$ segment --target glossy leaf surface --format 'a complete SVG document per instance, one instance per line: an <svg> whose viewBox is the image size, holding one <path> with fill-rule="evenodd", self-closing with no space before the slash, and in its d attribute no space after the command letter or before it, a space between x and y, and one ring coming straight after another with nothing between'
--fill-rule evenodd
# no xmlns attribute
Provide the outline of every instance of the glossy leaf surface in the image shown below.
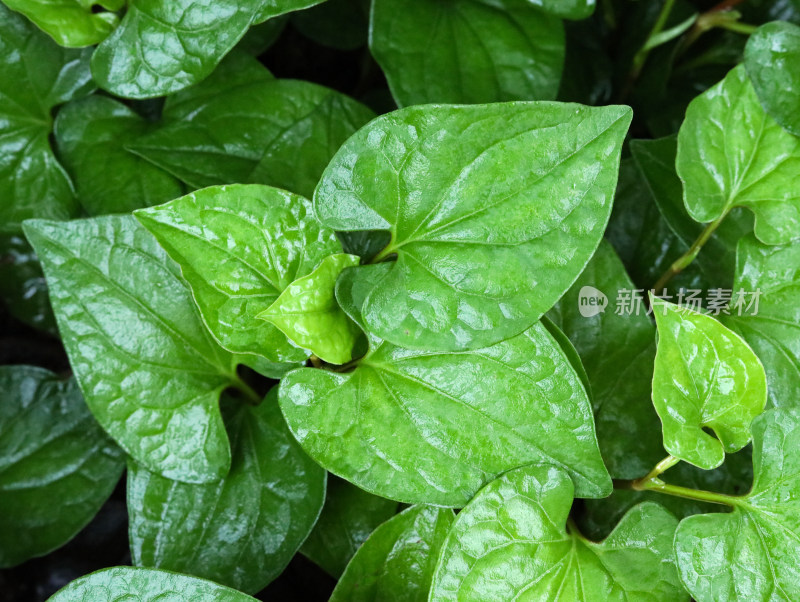
<svg viewBox="0 0 800 602"><path fill-rule="evenodd" d="M335 364L343 364L351 360L354 343L360 331L339 306L335 298L334 291L337 277L344 269L358 265L361 259L356 255L336 254L327 257L309 274L295 280L287 286L270 307L256 316L273 324L298 346L307 349L324 361Z"/></svg>
<svg viewBox="0 0 800 602"><path fill-rule="evenodd" d="M677 171L684 184L684 202L689 213L697 222L709 222L719 219L735 206L745 207L755 214L755 235L766 244L781 244L800 238L800 139L788 133L763 111L743 66L731 70L724 80L701 95L690 104L678 138Z"/></svg>
<svg viewBox="0 0 800 602"><path fill-rule="evenodd" d="M225 348L237 353L255 354L273 362L302 362L309 356L306 351L292 344L278 328L257 316L271 306L292 282L311 273L323 258L342 251L333 231L319 226L313 214L310 202L302 197L278 189L257 185L234 185L206 188L161 206L137 211L135 215L156 237L160 243L180 266L209 329Z"/></svg>
<svg viewBox="0 0 800 602"><path fill-rule="evenodd" d="M428 600L428 593L439 553L455 517L452 510L418 505L407 509L380 526L367 540L351 560L330 598L331 602L377 602L387 600L398 602L424 602Z"/></svg>
<svg viewBox="0 0 800 602"><path fill-rule="evenodd" d="M565 525L573 499L573 486L568 474L552 466L534 465L510 471L484 487L458 516L447 538L436 569L430 597L431 602L455 600L525 600L572 601L617 600L622 601L688 600L680 585L672 558L672 540L677 520L659 505L648 503L637 506L627 513L607 539L599 543L588 541Z"/></svg>
<svg viewBox="0 0 800 602"><path fill-rule="evenodd" d="M218 405L219 392L237 382L234 357L219 347L205 328L177 265L169 259L153 237L130 216L115 216L65 222L34 220L25 223L25 233L42 261L59 329L76 378L91 411L103 427L135 460L167 477L196 482L216 481L227 473L230 465L230 449Z"/></svg>
<svg viewBox="0 0 800 602"><path fill-rule="evenodd" d="M590 17L595 10L596 0L528 0L529 3L540 8L544 11L551 14L568 19L582 20Z"/></svg>
<svg viewBox="0 0 800 602"><path fill-rule="evenodd" d="M584 268L598 244L609 216L616 180L621 143L631 117L629 108L615 106L598 108L552 103L512 103L476 106L414 106L379 117L348 140L325 171L314 196L316 212L323 224L337 230L390 230L393 239L381 256L397 255L397 260L367 298L363 314L370 331L390 342L416 349L457 350L480 348L523 332L554 304Z"/></svg>
<svg viewBox="0 0 800 602"><path fill-rule="evenodd" d="M205 602L252 602L256 599L235 590L206 580L161 570L127 567L112 567L78 578L49 598L48 602L116 602L120 601L141 602L196 602L201 599Z"/></svg>
<svg viewBox="0 0 800 602"><path fill-rule="evenodd" d="M226 422L231 442L232 460L230 473L219 482L195 485L168 480L132 463L129 468L128 488L131 552L135 565L166 569L198 576L250 593L259 592L284 569L310 531L319 516L325 496L325 472L304 453L285 426L274 388L259 406L239 405Z"/></svg>
<svg viewBox="0 0 800 602"><path fill-rule="evenodd" d="M399 107L429 103L485 103L515 100L553 100L558 90L565 53L564 31L560 20L538 10L524 0L506 0L498 4L473 0L449 0L442 2L427 0L375 0L371 6L370 49L386 75L393 96Z"/></svg>
<svg viewBox="0 0 800 602"><path fill-rule="evenodd" d="M32 557L44 555L66 543L92 519L112 492L121 475L124 465L123 454L102 430L88 410L74 380L61 380L45 369L29 366L1 366L0 371L0 566L5 567L16 565Z"/></svg>
<svg viewBox="0 0 800 602"><path fill-rule="evenodd" d="M0 296L5 303L10 314L26 324L54 335L58 332L49 299L46 282L37 256L22 234L0 234Z"/></svg>
<svg viewBox="0 0 800 602"><path fill-rule="evenodd" d="M67 47L80 47L93 45L103 41L119 23L119 17L113 11L119 11L124 5L126 0L2 0L8 7L23 14L54 39L59 45ZM94 11L95 6L107 10Z"/></svg>
<svg viewBox="0 0 800 602"><path fill-rule="evenodd" d="M751 440L750 423L765 407L767 395L766 376L761 362L744 340L712 317L664 301L654 300L654 313L659 334L653 380L653 402L663 425L664 448L672 455L704 469L714 468L723 462L725 454L738 451ZM706 432L705 428L713 430L716 437Z"/></svg>

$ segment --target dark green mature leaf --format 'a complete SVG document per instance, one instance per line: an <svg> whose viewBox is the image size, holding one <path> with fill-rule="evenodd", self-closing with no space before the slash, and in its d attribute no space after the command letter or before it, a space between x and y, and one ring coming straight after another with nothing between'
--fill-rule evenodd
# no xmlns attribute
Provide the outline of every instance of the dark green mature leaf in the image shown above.
<svg viewBox="0 0 800 602"><path fill-rule="evenodd" d="M55 123L55 134L60 157L75 183L79 201L89 215L103 215L113 213L126 213L135 209L165 202L181 195L184 191L181 183L171 175L125 149L125 145L157 127L140 116L124 105L108 97L93 96L69 104L61 109Z"/></svg>
<svg viewBox="0 0 800 602"><path fill-rule="evenodd" d="M563 467L575 480L579 496L600 497L608 494L611 485L597 446L589 400L579 378L565 354L544 327L538 323L520 335L487 348L462 352L415 351L401 348L370 335L370 350L353 372L342 374L303 367L290 373L282 381L278 397L291 431L311 456L330 471L377 495L410 503L432 503L448 506L463 506L481 486L500 472L531 462L545 460ZM364 278L388 268L386 264L346 270L337 282L337 300L353 319L359 324L365 286Z"/></svg>
<svg viewBox="0 0 800 602"><path fill-rule="evenodd" d="M74 374L91 410L104 429L138 462L165 476L191 482L209 482L223 477L230 467L230 449L218 405L220 391L239 382L235 370L236 358L218 346L205 329L186 283L180 277L179 270L153 238L132 216L114 216L65 222L34 220L25 222L25 233L42 261L56 318Z"/></svg>
<svg viewBox="0 0 800 602"><path fill-rule="evenodd" d="M755 477L752 490L744 497L730 499L734 511L729 513L693 516L681 521L675 536L675 548L678 567L683 583L698 602L724 599L794 601L800 588L800 575L797 562L797 543L800 538L800 462L796 452L800 443L800 413L796 410L771 410L753 421L754 450L753 455Z"/></svg>
<svg viewBox="0 0 800 602"><path fill-rule="evenodd" d="M722 317L723 322L743 336L756 352L764 365L769 387L769 399L772 406L782 408L797 407L800 402L800 246L796 244L783 246L766 246L750 235L740 241L737 254L738 267L734 290L750 293L750 301L755 303L750 310L739 315L738 310Z"/></svg>
<svg viewBox="0 0 800 602"><path fill-rule="evenodd" d="M595 10L596 0L528 0L529 3L541 8L543 11L568 19L580 20L590 17Z"/></svg>
<svg viewBox="0 0 800 602"><path fill-rule="evenodd" d="M128 489L131 553L135 565L167 569L207 578L249 593L259 592L284 569L311 530L321 511L325 495L325 472L306 455L288 431L277 402L277 392L274 388L258 407L239 405L226 422L232 446L232 460L230 473L219 482L199 485L181 483L163 478L133 463L129 466Z"/></svg>
<svg viewBox="0 0 800 602"><path fill-rule="evenodd" d="M783 130L762 108L742 65L732 70L724 80L701 95L690 104L679 134L676 164L678 173L684 184L684 202L691 217L700 223L719 220L733 208L739 206L749 209L755 216L755 234L763 243L780 244L800 238L800 139Z"/></svg>
<svg viewBox="0 0 800 602"><path fill-rule="evenodd" d="M10 313L17 319L35 328L57 335L58 331L49 300L46 282L37 256L25 238L19 234L8 234L0 233L0 294Z"/></svg>
<svg viewBox="0 0 800 602"><path fill-rule="evenodd" d="M385 73L394 98L399 107L428 103L485 103L515 100L553 100L558 90L565 53L564 31L560 20L538 10L526 0L503 0L498 3L479 0L373 0L370 29L370 50Z"/></svg>
<svg viewBox="0 0 800 602"><path fill-rule="evenodd" d="M0 371L0 567L13 566L35 556L42 556L66 543L91 520L111 493L120 477L124 466L123 454L102 430L89 412L74 381L63 381L47 370L29 366L1 366Z"/></svg>
<svg viewBox="0 0 800 602"><path fill-rule="evenodd" d="M326 500L321 514L314 528L300 550L303 555L310 559L336 579L340 577L350 559L378 526L388 520L396 513L398 506L397 502L370 494L329 473L328 478Z"/></svg>
<svg viewBox="0 0 800 602"><path fill-rule="evenodd" d="M0 94L0 121L2 128L0 145L0 231L19 233L21 222L29 218L67 219L75 215L78 208L69 178L53 154L48 139L52 124L51 109L57 105L90 92L92 87L88 66L90 51L66 50L61 48L24 18L0 4L0 81L5 83Z"/></svg>
<svg viewBox="0 0 800 602"><path fill-rule="evenodd" d="M297 12L292 15L292 25L307 37L322 45L342 50L353 50L365 45L368 37L370 5L370 0L328 0L309 9Z"/></svg>
<svg viewBox="0 0 800 602"><path fill-rule="evenodd" d="M595 251L610 213L621 144L631 118L630 108L615 106L599 108L546 102L461 106L412 107L379 117L348 140L329 164L314 195L315 209L323 224L337 230L389 230L393 239L378 257L397 255L397 262L367 297L364 314L369 330L387 341L415 349L462 350L487 346L525 331L567 290Z"/></svg>
<svg viewBox="0 0 800 602"><path fill-rule="evenodd" d="M50 598L48 602L154 602L240 602L254 602L256 598L206 580L161 570L127 567L113 567L89 574L73 581Z"/></svg>
<svg viewBox="0 0 800 602"><path fill-rule="evenodd" d="M653 380L653 403L663 425L664 447L671 455L704 469L716 468L724 461L725 454L739 451L751 440L750 423L764 409L767 398L766 376L762 364L744 339L712 317L654 298L654 313L659 334ZM704 429L714 430L715 437Z"/></svg>
<svg viewBox="0 0 800 602"><path fill-rule="evenodd" d="M623 479L639 478L664 456L658 436L661 426L649 400L655 351L655 328L645 313L644 304L610 244L603 241L594 256L578 279L548 315L559 325L575 346L586 370L591 386L596 427L601 453L612 477ZM591 299L603 302L603 306L589 306Z"/></svg>
<svg viewBox="0 0 800 602"><path fill-rule="evenodd" d="M417 505L407 509L377 528L357 552L348 565L330 598L330 602L379 602L389 600L396 602L426 602L438 555L455 518L453 510Z"/></svg>
<svg viewBox="0 0 800 602"><path fill-rule="evenodd" d="M103 41L119 22L119 16L114 12L123 8L126 0L2 0L8 7L23 14L54 39L59 45L67 47L77 47L90 46ZM95 12L94 7L105 9Z"/></svg>
<svg viewBox="0 0 800 602"><path fill-rule="evenodd" d="M766 24L761 27L749 38L745 51L745 66L759 100L767 113L785 129L796 136L800 136L800 63L800 26L780 21Z"/></svg>
<svg viewBox="0 0 800 602"><path fill-rule="evenodd" d="M256 317L269 308L292 282L311 273L326 256L342 251L333 231L320 227L312 213L311 203L302 197L278 189L257 185L234 185L207 188L160 206L137 211L134 215L151 231L173 259L177 261L191 288L203 319L211 332L224 347L232 352L260 356L272 362L297 362L306 360L309 353L291 343L277 327Z"/></svg>
<svg viewBox="0 0 800 602"><path fill-rule="evenodd" d="M617 600L621 601L688 600L680 585L672 558L672 539L678 521L658 504L646 503L635 507L624 516L614 531L601 543L590 542L566 524L573 497L573 484L566 473L552 466L534 465L510 471L487 485L459 514L443 548L435 573L430 598L431 602L455 600L537 600L560 601Z"/></svg>

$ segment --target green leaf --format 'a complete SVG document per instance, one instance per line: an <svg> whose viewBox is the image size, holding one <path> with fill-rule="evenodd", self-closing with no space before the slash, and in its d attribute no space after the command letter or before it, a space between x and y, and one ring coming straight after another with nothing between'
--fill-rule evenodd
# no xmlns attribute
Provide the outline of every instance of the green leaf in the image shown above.
<svg viewBox="0 0 800 602"><path fill-rule="evenodd" d="M698 602L727 599L791 601L795 599L800 583L796 562L797 542L800 536L800 464L796 451L800 445L800 414L795 410L771 410L753 421L754 452L753 456L755 477L752 490L746 496L732 499L733 511L728 513L694 516L681 521L675 536L675 549L678 568L684 585Z"/></svg>
<svg viewBox="0 0 800 602"><path fill-rule="evenodd" d="M23 235L0 233L0 294L10 314L24 323L53 335L57 335L58 331L50 303L46 283L39 260Z"/></svg>
<svg viewBox="0 0 800 602"><path fill-rule="evenodd" d="M563 18L575 20L585 19L591 16L595 10L596 0L526 0L531 4L540 8L546 12Z"/></svg>
<svg viewBox="0 0 800 602"><path fill-rule="evenodd" d="M370 50L386 75L393 96L399 107L429 103L487 103L514 100L553 100L558 90L564 60L565 46L563 26L559 19L539 11L525 0L503 0L499 3L476 0L449 0L445 2L426 0L373 0L370 27Z"/></svg>
<svg viewBox="0 0 800 602"><path fill-rule="evenodd" d="M375 530L351 560L330 598L330 602L377 602L389 600L396 602L426 602L437 557L455 518L452 510L419 505L410 508L392 518Z"/></svg>
<svg viewBox="0 0 800 602"><path fill-rule="evenodd" d="M50 598L47 602L73 602L106 601L113 602L127 600L138 602L196 602L200 600L204 602L254 602L254 598L237 591L206 580L161 570L127 567L114 567L101 570L79 578L73 581Z"/></svg>
<svg viewBox="0 0 800 602"><path fill-rule="evenodd" d="M622 479L639 478L664 456L659 438L659 421L649 400L655 351L654 339L655 331L642 302L637 312L625 302L618 301L625 291L633 292L635 288L610 244L604 240L580 277L548 315L559 325L572 342L581 358L591 384L595 421L601 453L612 477ZM590 298L598 299L604 303L597 314L584 316Z"/></svg>
<svg viewBox="0 0 800 602"><path fill-rule="evenodd" d="M129 145L130 149L197 189L214 185L250 182L268 184L310 196L321 174L335 150L361 126L374 116L369 109L342 94L312 83L289 80L261 81L231 86L228 82L224 91L217 82L209 90L187 91L179 102L168 102L165 108L165 125Z"/></svg>
<svg viewBox="0 0 800 602"><path fill-rule="evenodd" d="M760 102L768 114L786 130L796 136L800 136L800 72L797 67L800 63L800 27L794 24L777 21L762 26L749 37L745 50L745 67Z"/></svg>
<svg viewBox="0 0 800 602"><path fill-rule="evenodd" d="M327 485L327 495L322 512L314 528L300 550L302 554L311 560L336 579L340 577L351 558L377 527L389 519L396 513L398 506L397 502L370 494L329 473Z"/></svg>
<svg viewBox="0 0 800 602"><path fill-rule="evenodd" d="M335 298L334 289L337 278L344 269L358 265L360 261L358 255L336 254L325 258L311 273L291 282L268 308L256 316L275 325L295 344L310 351L324 361L335 364L343 364L352 360L352 352L359 330L340 308Z"/></svg>
<svg viewBox="0 0 800 602"><path fill-rule="evenodd" d="M658 600L689 600L680 586L672 558L672 540L677 520L659 505L650 503L641 504L627 513L613 532L602 543L588 541L566 523L573 500L573 485L568 475L554 466L534 465L508 472L483 488L458 516L448 536L438 562L429 599L433 602L456 600L542 600L555 601L622 600L632 602Z"/></svg>
<svg viewBox="0 0 800 602"><path fill-rule="evenodd" d="M92 86L88 66L91 51L68 50L61 48L24 18L0 4L0 81L7 82L0 97L0 123L4 124L0 145L0 231L20 233L22 221L29 218L67 219L77 214L78 207L69 177L54 156L48 138L51 132L53 107L91 92Z"/></svg>
<svg viewBox="0 0 800 602"><path fill-rule="evenodd" d="M92 519L112 492L121 475L124 465L123 455L102 430L89 412L74 381L58 379L55 374L41 368L26 366L1 366L0 371L0 567L12 566L34 557L46 554L68 542Z"/></svg>
<svg viewBox="0 0 800 602"><path fill-rule="evenodd" d="M678 173L684 184L684 202L691 217L699 222L711 222L721 219L734 207L745 207L755 214L755 235L766 244L783 244L800 237L800 139L783 130L761 107L743 66L731 70L724 80L701 95L690 104L679 133L676 164Z"/></svg>
<svg viewBox="0 0 800 602"><path fill-rule="evenodd" d="M89 215L101 215L113 213L127 213L135 209L165 202L181 195L184 188L176 178L126 150L125 145L159 126L145 120L123 104L105 96L92 96L69 104L62 108L55 123L55 134L60 157L75 183L80 203Z"/></svg>
<svg viewBox="0 0 800 602"><path fill-rule="evenodd" d="M351 373L338 373L305 367L289 373L281 382L279 399L290 429L307 452L326 469L374 494L410 503L428 503L456 507L464 505L481 486L502 471L543 459L563 467L575 480L579 496L600 498L610 492L610 481L597 446L589 400L579 378L565 354L544 327L537 323L523 334L485 349L461 352L414 351L394 346L371 335L369 352ZM343 272L337 283L337 300L356 323L365 287L361 277L385 270L384 266L371 266L371 270L352 268Z"/></svg>
<svg viewBox="0 0 800 602"><path fill-rule="evenodd" d="M280 190L258 185L234 185L207 188L160 206L136 211L135 215L156 237L169 254L179 265L191 288L206 325L223 347L235 353L254 354L272 362L297 362L307 360L308 352L292 344L278 328L266 321L257 319L258 314L269 308L293 281L309 274L328 255L342 251L333 231L320 227L313 215L310 202L302 197Z"/></svg>
<svg viewBox="0 0 800 602"><path fill-rule="evenodd" d="M749 301L754 302L753 307L747 311L731 311L730 315L721 316L724 323L743 336L756 352L764 365L767 377L770 404L775 407L788 408L797 407L800 402L800 246L796 244L781 246L766 246L750 235L740 241L737 254L737 274L733 290L750 293Z"/></svg>
<svg viewBox="0 0 800 602"><path fill-rule="evenodd" d="M128 507L130 518L131 554L135 565L167 569L198 576L250 593L259 592L285 568L311 530L321 511L325 495L325 472L304 453L287 429L273 389L259 406L240 405L232 410L227 422L233 455L230 473L219 482L197 485L176 482L161 477L133 463L129 465L128 488Z"/></svg>
<svg viewBox="0 0 800 602"><path fill-rule="evenodd" d="M54 311L73 372L89 407L104 429L137 461L166 477L193 482L207 482L224 477L230 466L230 449L218 405L220 391L239 382L235 372L235 358L218 346L204 328L186 283L180 278L178 266L171 261L149 233L129 215L60 222L33 220L25 222L25 233L42 261Z"/></svg>
<svg viewBox="0 0 800 602"><path fill-rule="evenodd" d="M362 47L367 43L369 22L370 3L363 0L327 0L310 9L301 11L292 14L292 25L307 37L322 45L341 50L352 50Z"/></svg>
<svg viewBox="0 0 800 602"><path fill-rule="evenodd" d="M94 45L104 40L119 23L119 16L114 12L123 8L126 0L2 0L8 7L23 14L55 40L59 45L67 47L80 47ZM106 10L95 12L96 6Z"/></svg>
<svg viewBox="0 0 800 602"><path fill-rule="evenodd" d="M296 11L308 8L316 5L324 0L262 0L262 5L255 22L260 23L269 19L286 14L290 12Z"/></svg>
<svg viewBox="0 0 800 602"><path fill-rule="evenodd" d="M525 331L562 296L585 266L599 242L608 219L617 176L620 147L632 115L628 107L589 108L578 105L541 102L464 106L429 106L408 108L378 117L348 140L330 162L314 195L315 209L323 224L338 231L389 230L393 240L378 257L398 256L390 271L367 297L363 314L370 331L395 344L417 349L458 350L481 348Z"/></svg>
<svg viewBox="0 0 800 602"><path fill-rule="evenodd" d="M724 461L725 454L739 451L751 440L750 423L765 407L767 396L766 376L761 362L744 340L712 317L657 299L653 299L656 322L659 335L653 380L653 403L663 425L664 448L672 455L704 469L716 468ZM716 437L703 430L712 429Z"/></svg>

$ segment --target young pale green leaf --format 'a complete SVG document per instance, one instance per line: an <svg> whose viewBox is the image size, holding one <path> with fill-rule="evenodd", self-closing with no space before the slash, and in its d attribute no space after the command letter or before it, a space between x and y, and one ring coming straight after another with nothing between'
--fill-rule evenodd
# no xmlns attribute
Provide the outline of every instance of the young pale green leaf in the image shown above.
<svg viewBox="0 0 800 602"><path fill-rule="evenodd" d="M237 383L234 356L220 348L205 329L189 290L178 269L150 234L129 215L61 222L30 220L24 224L26 234L42 262L60 332L76 378L89 407L104 429L137 461L166 477L193 482L208 482L224 477L230 466L230 449L218 405L220 391Z"/></svg>
<svg viewBox="0 0 800 602"><path fill-rule="evenodd" d="M129 468L128 484L131 554L135 565L167 569L198 576L250 593L259 592L284 569L311 530L321 511L325 495L325 472L304 453L287 429L277 402L277 393L274 388L259 406L240 405L232 411L227 423L232 449L232 461L230 473L219 482L195 485L168 480L132 462Z"/></svg>
<svg viewBox="0 0 800 602"><path fill-rule="evenodd" d="M325 504L316 525L299 551L336 579L340 577L351 558L377 527L392 517L397 511L398 506L397 502L370 494L329 473Z"/></svg>
<svg viewBox="0 0 800 602"><path fill-rule="evenodd" d="M559 325L572 342L581 358L590 382L596 427L601 453L612 477L623 479L639 478L665 455L658 437L659 421L649 400L655 351L654 339L655 329L645 313L644 303L638 294L634 297L634 286L610 244L604 240L580 277L548 315ZM603 305L589 305L592 299ZM632 438L629 433L638 433Z"/></svg>
<svg viewBox="0 0 800 602"><path fill-rule="evenodd" d="M653 299L658 336L653 383L653 403L662 422L664 447L671 455L704 469L713 469L723 462L725 455L742 449L751 439L750 425L753 419L764 410L767 397L766 376L761 362L744 340L712 317L657 299ZM716 437L703 430L712 429Z"/></svg>
<svg viewBox="0 0 800 602"><path fill-rule="evenodd" d="M524 102L471 106L434 106L412 107L381 116L349 139L330 162L314 195L315 209L323 224L337 230L389 230L393 240L378 257L398 256L391 269L367 297L363 314L369 330L389 342L415 349L458 350L482 348L520 333L530 327L567 290L594 253L608 219L618 171L620 147L631 118L630 108L617 106L595 108L548 102Z"/></svg>
<svg viewBox="0 0 800 602"><path fill-rule="evenodd" d="M546 12L566 19L579 20L585 19L591 16L595 10L596 0L526 0L531 4L540 8Z"/></svg>
<svg viewBox="0 0 800 602"><path fill-rule="evenodd" d="M207 188L160 206L136 211L135 215L179 265L190 286L206 325L223 347L235 353L254 354L272 362L297 362L307 360L308 352L292 344L278 328L267 321L256 319L259 314L269 308L292 282L309 274L327 256L342 251L333 231L320 227L313 214L310 202L302 197L278 189L257 185L234 185Z"/></svg>
<svg viewBox="0 0 800 602"><path fill-rule="evenodd" d="M92 96L69 104L59 111L54 128L59 154L67 170L74 180L79 201L89 215L100 215L129 212L135 209L165 202L183 194L183 185L171 175L125 149L125 145L157 127L138 115L121 103L105 96Z"/></svg>
<svg viewBox="0 0 800 602"><path fill-rule="evenodd" d="M538 10L526 0L503 0L499 4L475 0L450 0L446 2L427 0L374 0L372 4L369 45L373 55L385 73L394 98L399 107L429 103L486 103L516 100L550 100L556 97L563 67L565 48L563 25L559 19Z"/></svg>
<svg viewBox="0 0 800 602"><path fill-rule="evenodd" d="M678 173L684 184L684 202L691 217L699 222L710 222L721 219L733 208L739 206L749 209L755 216L755 235L766 244L782 244L800 238L800 139L785 131L762 108L743 66L738 66L728 73L725 79L695 99L689 106L679 133L676 164Z"/></svg>
<svg viewBox="0 0 800 602"><path fill-rule="evenodd" d="M785 129L796 136L800 136L800 68L800 26L790 23L778 21L761 26L748 40L745 50L745 66L759 100L767 113Z"/></svg>
<svg viewBox="0 0 800 602"><path fill-rule="evenodd" d="M753 235L740 240L737 252L737 274L733 291L744 291L758 296L749 309L745 307L741 315L732 308L729 315L722 315L723 322L743 336L756 352L763 363L767 376L770 404L775 407L788 408L797 407L800 402L800 245L770 246L762 244Z"/></svg>
<svg viewBox="0 0 800 602"><path fill-rule="evenodd" d="M216 81L208 92L202 84L199 91L187 90L180 102L168 102L165 108L165 125L129 145L130 149L196 188L214 185L250 182L268 184L310 196L316 183L335 150L361 126L375 115L361 104L333 90L307 82L288 80L263 80L230 86L222 91Z"/></svg>
<svg viewBox="0 0 800 602"><path fill-rule="evenodd" d="M255 317L273 323L292 341L300 347L307 349L324 361L334 364L343 364L351 360L353 347L360 330L339 306L334 295L335 281L344 269L358 265L361 259L356 255L337 254L327 257L309 274L290 283L270 306Z"/></svg>
<svg viewBox="0 0 800 602"><path fill-rule="evenodd" d="M113 567L98 571L74 580L47 600L50 602L119 602L123 601L148 602L243 602L256 602L254 598L230 588L202 579L161 570L127 567Z"/></svg>
<svg viewBox="0 0 800 602"><path fill-rule="evenodd" d="M10 314L23 323L57 336L58 332L49 299L46 282L37 256L23 235L0 233L0 295Z"/></svg>
<svg viewBox="0 0 800 602"><path fill-rule="evenodd" d="M56 41L59 45L67 47L81 47L94 45L104 40L119 23L119 17L114 11L119 11L125 6L125 0L92 0L88 2L84 0L2 0L8 7L23 14ZM98 12L92 9L96 6L106 9Z"/></svg>
<svg viewBox="0 0 800 602"><path fill-rule="evenodd" d="M455 519L453 510L417 505L409 508L377 528L352 558L330 598L330 602L379 602L389 600L396 602L426 602L439 552Z"/></svg>
<svg viewBox="0 0 800 602"><path fill-rule="evenodd" d="M124 455L102 430L89 412L73 379L63 381L47 370L28 366L1 366L0 371L0 567L14 566L32 557L44 555L66 543L92 519L113 490L124 469Z"/></svg>
<svg viewBox="0 0 800 602"><path fill-rule="evenodd" d="M573 501L573 484L566 472L552 466L534 465L510 471L485 486L458 516L445 542L434 576L430 597L431 602L466 600L546 600L550 602L602 601L648 602L654 600L684 601L689 599L681 587L672 557L672 539L678 521L658 504L644 503L630 510L611 534L601 543L590 542L565 524Z"/></svg>
<svg viewBox="0 0 800 602"><path fill-rule="evenodd" d="M745 497L731 498L733 512L692 516L681 522L675 535L675 549L679 573L685 586L698 602L722 600L769 600L790 602L797 599L800 583L797 560L797 543L800 538L800 460L796 451L800 445L800 413L794 410L771 410L755 419L752 426L754 443L753 457L755 477L752 490Z"/></svg>
<svg viewBox="0 0 800 602"><path fill-rule="evenodd" d="M0 145L0 231L20 233L22 221L29 218L67 219L77 214L78 208L70 180L54 155L48 140L52 123L51 110L57 105L90 92L92 87L88 66L90 51L67 50L59 47L26 19L0 4L0 81L5 82L0 99L0 121L3 130Z"/></svg>
<svg viewBox="0 0 800 602"><path fill-rule="evenodd" d="M483 484L505 470L536 461L549 461L564 468L575 480L578 496L601 497L610 492L610 481L597 446L590 402L577 374L557 343L542 325L537 324L520 335L487 348L462 352L413 351L381 341L371 334L369 352L351 373L337 373L309 368L292 371L281 382L279 399L290 429L311 456L330 471L377 495L410 503L430 503L456 507L463 506ZM366 286L360 280L372 271L352 268L343 272L337 283L337 300L357 324ZM380 272L383 266L369 266Z"/></svg>

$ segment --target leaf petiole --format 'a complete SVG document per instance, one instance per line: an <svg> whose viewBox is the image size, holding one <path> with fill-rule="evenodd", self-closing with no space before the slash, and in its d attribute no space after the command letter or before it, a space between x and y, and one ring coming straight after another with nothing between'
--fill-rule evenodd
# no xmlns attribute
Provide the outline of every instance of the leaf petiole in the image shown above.
<svg viewBox="0 0 800 602"><path fill-rule="evenodd" d="M636 480L631 483L631 489L638 491L654 491L665 494L683 498L736 507L740 507L747 506L745 498L719 493L702 490L693 489L666 483L658 478L651 478L649 479Z"/></svg>

